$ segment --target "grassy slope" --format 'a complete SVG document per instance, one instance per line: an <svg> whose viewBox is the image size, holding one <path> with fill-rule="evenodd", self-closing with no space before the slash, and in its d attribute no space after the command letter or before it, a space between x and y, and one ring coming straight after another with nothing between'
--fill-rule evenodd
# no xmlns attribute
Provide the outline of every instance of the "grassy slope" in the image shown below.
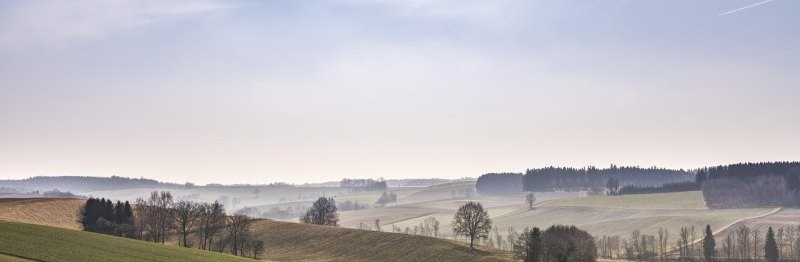
<svg viewBox="0 0 800 262"><path fill-rule="evenodd" d="M197 261L252 261L247 259L219 253L159 244L74 230L21 223L0 221L0 253L42 261Z"/></svg>
<svg viewBox="0 0 800 262"><path fill-rule="evenodd" d="M254 226L256 236L261 236L265 243L265 257L272 260L289 261L432 261L508 261L512 259L510 253L481 247L477 250L470 250L467 244L461 242L411 235L359 230L335 227L330 227L264 220L260 220Z"/></svg>
<svg viewBox="0 0 800 262"><path fill-rule="evenodd" d="M81 229L78 219L78 210L85 200L75 199L59 199L36 198L32 199L0 199L0 220L10 221L50 226L74 229Z"/></svg>

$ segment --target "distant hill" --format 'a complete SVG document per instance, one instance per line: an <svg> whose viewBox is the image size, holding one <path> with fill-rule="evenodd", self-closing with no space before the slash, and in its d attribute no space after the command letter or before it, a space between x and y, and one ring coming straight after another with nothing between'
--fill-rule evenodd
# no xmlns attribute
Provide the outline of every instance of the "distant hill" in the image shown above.
<svg viewBox="0 0 800 262"><path fill-rule="evenodd" d="M160 244L87 232L53 227L4 221L0 221L0 260L9 257L18 258L22 261L29 259L35 261L96 261L100 262L113 261L255 261L250 259L220 253Z"/></svg>
<svg viewBox="0 0 800 262"><path fill-rule="evenodd" d="M42 176L38 176L25 179L15 180L0 180L0 187L9 188L26 191L34 191L32 190L46 191L56 189L63 191L69 191L73 193L79 193L104 190L114 190L144 188L171 188L185 186L180 184L160 182L156 180L143 178L130 178L117 176L105 177L71 176L54 176L50 177Z"/></svg>

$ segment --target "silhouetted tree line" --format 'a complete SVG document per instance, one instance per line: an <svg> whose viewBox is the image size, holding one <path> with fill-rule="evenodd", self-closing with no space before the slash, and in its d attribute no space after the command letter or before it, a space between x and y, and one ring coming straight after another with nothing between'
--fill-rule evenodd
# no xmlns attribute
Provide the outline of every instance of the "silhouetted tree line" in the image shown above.
<svg viewBox="0 0 800 262"><path fill-rule="evenodd" d="M351 188L355 191L377 191L386 190L388 187L386 182L382 179L374 180L376 179L349 179L345 178L340 181L340 187L345 188Z"/></svg>
<svg viewBox="0 0 800 262"><path fill-rule="evenodd" d="M518 192L522 192L522 178L523 174L519 173L489 173L481 176L477 179L476 186L476 191L480 194L486 195L499 194L504 194Z"/></svg>
<svg viewBox="0 0 800 262"><path fill-rule="evenodd" d="M135 228L133 224L133 211L129 202L123 202L117 201L116 204L110 200L106 199L88 198L80 211L80 223L85 231L114 235L131 238L134 237Z"/></svg>
<svg viewBox="0 0 800 262"><path fill-rule="evenodd" d="M642 186L628 185L621 188L616 192L618 195L631 194L640 194L661 193L678 192L691 191L695 191L700 190L700 186L694 181L685 181L681 182L667 183L661 185L655 186Z"/></svg>
<svg viewBox="0 0 800 262"><path fill-rule="evenodd" d="M760 163L744 163L698 169L695 181L700 184L706 204L712 208L735 208L765 206L797 206L800 202L800 162L764 162Z"/></svg>
<svg viewBox="0 0 800 262"><path fill-rule="evenodd" d="M114 205L110 200L90 198L81 209L81 221L85 230L134 238L159 243L165 243L169 241L175 241L181 246L189 248L195 246L200 249L219 252L229 252L234 255L257 258L263 251L264 247L263 241L256 238L250 227L254 220L242 214L226 215L224 206L217 202L211 203L201 203L189 201L174 201L171 192L158 192L154 191L147 198L138 198L135 205L131 205L127 202Z"/></svg>
<svg viewBox="0 0 800 262"><path fill-rule="evenodd" d="M602 169L591 166L584 168L550 167L535 169L528 169L524 174L514 173L491 173L480 176L475 186L480 194L499 194L523 191L539 191L566 190L574 188L602 189L606 186L606 182L612 177L618 180L621 186L629 185L646 186L656 186L664 184L692 180L694 174L684 170L677 170L653 167L648 168L630 167L612 165L608 168Z"/></svg>
<svg viewBox="0 0 800 262"><path fill-rule="evenodd" d="M551 167L536 169L528 169L522 178L523 190L528 191L546 191L554 189L578 188L603 188L608 179L613 177L619 180L622 186L627 185L659 185L664 183L691 180L693 174L683 170L676 170L653 167L648 168L632 167L618 167L612 164L610 168L600 169L592 166L580 169L562 167L564 168Z"/></svg>

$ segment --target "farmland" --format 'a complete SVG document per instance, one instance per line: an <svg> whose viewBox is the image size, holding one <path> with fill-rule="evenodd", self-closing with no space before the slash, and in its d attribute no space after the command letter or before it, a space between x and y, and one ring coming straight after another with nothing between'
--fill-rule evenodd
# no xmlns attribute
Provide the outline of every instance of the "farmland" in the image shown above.
<svg viewBox="0 0 800 262"><path fill-rule="evenodd" d="M511 259L511 254L503 251L479 246L477 250L471 250L466 243L429 237L352 229L261 220L253 226L257 235L262 236L266 249L265 255L267 259L281 261L442 261L507 261Z"/></svg>
<svg viewBox="0 0 800 262"><path fill-rule="evenodd" d="M80 229L80 225L78 222L78 214L80 206L85 202L83 200L75 199L0 199L0 220L34 224L73 229Z"/></svg>

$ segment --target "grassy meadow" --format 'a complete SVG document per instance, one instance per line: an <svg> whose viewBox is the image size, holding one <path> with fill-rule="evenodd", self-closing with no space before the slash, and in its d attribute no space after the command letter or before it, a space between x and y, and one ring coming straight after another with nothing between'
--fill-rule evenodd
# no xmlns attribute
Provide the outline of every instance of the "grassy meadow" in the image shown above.
<svg viewBox="0 0 800 262"><path fill-rule="evenodd" d="M160 244L75 230L14 222L0 221L0 254L6 255L0 259L4 261L7 257L11 261L22 258L38 261L96 261L101 262L112 261L252 261L252 260L220 253Z"/></svg>

